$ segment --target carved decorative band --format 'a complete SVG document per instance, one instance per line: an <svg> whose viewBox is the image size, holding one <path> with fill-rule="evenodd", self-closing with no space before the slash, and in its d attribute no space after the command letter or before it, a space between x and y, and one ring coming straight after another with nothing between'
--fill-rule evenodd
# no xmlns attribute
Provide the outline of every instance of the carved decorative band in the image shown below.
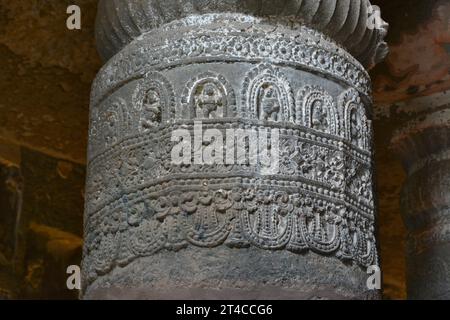
<svg viewBox="0 0 450 320"><path fill-rule="evenodd" d="M176 165L172 163L171 153L176 143L171 140L171 133L176 129L182 127L192 133L194 125L187 123L175 124L158 130L154 130L145 135L121 143L90 162L88 170L87 199L87 213L94 213L118 198L144 188L179 180L203 177L206 182L209 178L257 176L261 176L261 166L237 163L208 165L202 164ZM373 215L373 205L371 163L370 154L357 149L350 144L344 143L338 138L297 128L295 129L284 129L280 131L279 146L279 171L269 176L274 180L307 184L319 193L326 194L337 200L345 199L349 203L359 208L368 215ZM230 122L203 124L203 130L215 129L224 134L228 128L232 127L238 130L243 128L268 131L276 126L251 124L240 121L236 123Z"/></svg>
<svg viewBox="0 0 450 320"><path fill-rule="evenodd" d="M339 258L353 261L362 265L370 265L376 261L376 253L373 231L374 215L370 156L330 135L306 129L298 130L284 129L280 138L281 153L280 175L257 178L251 167L218 165L210 166L176 166L170 163L170 129L180 125L174 124L158 133L154 131L115 146L91 162L88 169L85 262L92 279L107 272L116 265L124 266L135 258L154 254L161 250L179 250L187 246L212 247L223 245L234 247L255 246L276 251L282 249L298 252L311 250L323 254L332 254ZM211 122L204 127L218 129L229 127L229 123ZM193 127L185 122L183 126L189 130ZM248 178L238 176L248 171Z"/></svg>
<svg viewBox="0 0 450 320"><path fill-rule="evenodd" d="M95 83L92 96L85 226L86 238L84 265L89 282L117 266L123 266L140 257L152 255L162 250L179 250L189 245L200 247L213 247L224 245L235 248L254 246L270 250L287 250L298 253L310 250L367 266L377 262L374 232L374 213L372 163L372 126L368 114L370 81L363 67L340 48L320 34L304 27L296 29L266 25L267 33L255 26L244 28L237 22L228 24L207 24L194 28L166 30L162 38L155 31L145 35L130 45L110 61L100 73ZM270 132L270 146L263 150L279 150L277 171L264 172L262 162L250 163L173 163L173 151L178 141L173 139L173 131L184 130L190 141L198 123L215 134L214 142L222 140L228 130L250 130ZM242 148L246 154L257 141L249 136ZM175 72L169 67L184 67L183 75ZM203 141L193 149L193 154L204 146ZM305 75L299 68L319 75ZM244 62L236 64L224 64L215 62Z"/></svg>
<svg viewBox="0 0 450 320"><path fill-rule="evenodd" d="M225 77L211 71L200 73L187 83L180 97L176 97L171 83L162 73L151 72L135 86L131 104L116 94L92 109L86 207L86 259L93 268L92 277L108 272L114 265L125 265L137 257L150 255L164 249L177 250L189 245L212 247L222 245L246 247L252 245L271 250L285 249L295 252L310 250L351 260L362 265L372 264L377 259L373 232L374 212L371 164L371 124L366 115L366 108L356 90L350 89L335 98L321 87L308 85L296 90L279 68L266 64L261 64L249 71L244 79L239 99ZM245 164L175 165L170 157L174 146L171 136L174 130L182 128L190 133L195 129L195 122L200 120L205 130L212 129L222 134L228 129L279 130L279 171L274 174L262 176L260 167Z"/></svg>
<svg viewBox="0 0 450 320"><path fill-rule="evenodd" d="M369 266L377 262L373 223L372 219L363 216L343 205L319 198L312 193L300 192L273 191L273 188L251 187L250 182L247 187L237 185L231 190L223 187L217 190L211 188L198 191L194 190L147 196L137 201L124 199L115 206L109 206L87 220L84 267L89 282L99 276L107 273L115 266L124 266L139 257L150 256L162 250L176 251L191 245L202 247L213 247L224 245L234 248L242 248L254 246L264 249L275 250L285 249L299 254L310 250L322 254L332 254L340 259L352 261L363 266Z"/></svg>
<svg viewBox="0 0 450 320"><path fill-rule="evenodd" d="M240 98L236 97L235 90L227 79L221 74L210 71L199 74L189 81L180 95L176 97L172 84L161 72L148 72L145 77L138 81L130 103L113 95L98 106L91 106L90 140L89 161L102 152L127 138L154 130L158 131L166 125L179 120L221 121L226 120L238 121L239 119L258 120L262 122L282 124L286 126L298 125L297 129L321 133L335 137L341 137L363 151L371 151L372 124L367 115L368 111L357 90L353 89L347 90L336 99L322 87L306 85L298 89L294 88L281 69L266 63L262 63L250 70L242 80Z"/></svg>
<svg viewBox="0 0 450 320"><path fill-rule="evenodd" d="M267 62L277 65L282 65L314 72L350 86L354 88L364 95L365 99L370 99L371 89L370 77L358 61L324 36L303 26L298 26L299 30L289 37L284 33L278 32L265 33L260 30L253 32L245 32L224 26L220 27L215 26L214 31L210 30L205 25L204 29L190 31L186 33L178 32L166 41L161 41L160 36L155 32L144 35L142 40L138 40L128 46L107 63L97 77L93 86L91 103L94 107L107 95L125 83L144 76L148 72L152 70L158 70L195 63L202 63L214 61L231 62L249 62L254 63Z"/></svg>

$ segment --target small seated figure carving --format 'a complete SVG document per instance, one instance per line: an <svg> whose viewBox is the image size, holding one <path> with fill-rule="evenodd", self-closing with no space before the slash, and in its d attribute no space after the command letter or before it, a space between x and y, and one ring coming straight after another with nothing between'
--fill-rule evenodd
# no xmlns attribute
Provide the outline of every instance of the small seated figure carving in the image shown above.
<svg viewBox="0 0 450 320"><path fill-rule="evenodd" d="M218 118L220 116L219 111L219 107L222 107L222 101L223 97L217 86L211 83L206 83L198 91L196 98L197 113L197 117L202 116L203 118L210 119Z"/></svg>
<svg viewBox="0 0 450 320"><path fill-rule="evenodd" d="M312 106L312 115L311 124L313 129L324 132L329 132L328 112L325 106L324 105L323 101L319 100L314 101L314 102Z"/></svg>
<svg viewBox="0 0 450 320"><path fill-rule="evenodd" d="M360 123L357 112L356 110L352 110L350 117L350 137L352 142L353 142L359 146L361 145L362 135Z"/></svg>
<svg viewBox="0 0 450 320"><path fill-rule="evenodd" d="M150 90L146 95L144 100L143 107L143 112L141 120L142 126L145 129L149 129L157 125L161 122L161 102L160 95L154 90Z"/></svg>
<svg viewBox="0 0 450 320"><path fill-rule="evenodd" d="M261 110L261 115L260 119L265 120L278 121L280 109L281 109L277 91L273 86L269 85L264 88L261 94L260 104Z"/></svg>

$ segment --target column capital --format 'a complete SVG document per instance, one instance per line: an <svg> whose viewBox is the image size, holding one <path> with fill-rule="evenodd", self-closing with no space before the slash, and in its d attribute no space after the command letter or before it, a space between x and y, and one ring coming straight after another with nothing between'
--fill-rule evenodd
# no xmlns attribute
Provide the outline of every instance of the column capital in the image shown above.
<svg viewBox="0 0 450 320"><path fill-rule="evenodd" d="M96 28L96 35L99 53L106 60L110 58L133 40L142 34L161 27L169 23L187 18L201 20L200 15L226 13L230 14L247 15L264 19L270 19L276 17L276 23L280 23L282 16L289 25L295 23L307 26L326 35L342 46L367 68L371 68L387 55L388 49L384 39L387 33L388 25L381 19L379 10L376 6L372 6L368 0L304 0L272 1L268 2L261 0L215 0L211 1L191 0L184 1L176 0L157 1L151 0L100 0L99 4Z"/></svg>

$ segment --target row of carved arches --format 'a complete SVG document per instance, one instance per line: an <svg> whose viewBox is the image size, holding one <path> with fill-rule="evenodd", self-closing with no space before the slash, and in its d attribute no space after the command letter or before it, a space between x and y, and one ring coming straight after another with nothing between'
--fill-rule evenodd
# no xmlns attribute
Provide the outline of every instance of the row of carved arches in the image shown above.
<svg viewBox="0 0 450 320"><path fill-rule="evenodd" d="M181 97L180 111L176 107L176 99L172 85L161 73L150 72L141 82L133 99L133 106L136 113L136 121L132 121L129 108L123 99L119 99L97 114L93 115L93 124L91 124L91 136L101 131L101 138L108 145L116 143L120 137L137 129L138 132L147 132L173 119L198 120L232 118L236 117L271 122L291 123L304 126L312 130L346 138L361 149L369 149L370 122L367 118L365 108L358 91L350 89L339 96L337 104L331 94L319 86L304 86L294 95L290 82L280 69L269 64L260 64L248 73L243 83L241 95L241 103L237 104L236 95L231 85L223 75L212 72L201 73L186 84Z"/></svg>

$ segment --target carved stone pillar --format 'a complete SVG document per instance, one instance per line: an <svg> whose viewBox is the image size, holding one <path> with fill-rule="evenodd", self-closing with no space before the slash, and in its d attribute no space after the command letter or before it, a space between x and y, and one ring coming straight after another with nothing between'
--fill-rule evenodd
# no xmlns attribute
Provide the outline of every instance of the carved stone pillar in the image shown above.
<svg viewBox="0 0 450 320"><path fill-rule="evenodd" d="M320 1L316 0L290 1L197 1L105 0L99 2L97 37L100 54L108 61L99 73L92 90L88 175L86 195L84 273L84 298L374 298L378 294L366 288L366 267L378 263L374 226L375 212L372 169L371 83L366 70L385 56L387 49L383 39L386 33L386 24L373 25L370 3L365 0ZM230 132L255 132L260 135L243 139L244 151L249 153L267 132L266 151L279 151L277 161L267 164L258 153L255 163L245 154L246 162L233 162L234 138L224 143L225 161L220 154L212 166L203 160L206 150ZM178 141L172 138L177 130L194 135L199 126L204 131L204 141L184 140L192 150L187 163L177 164L173 157ZM206 142L207 131L215 137Z"/></svg>
<svg viewBox="0 0 450 320"><path fill-rule="evenodd" d="M407 290L409 299L450 299L450 93L446 92L419 99L405 103L405 110L417 113L417 119L412 121L397 133L393 140L393 146L401 157L408 175L402 191L401 203L403 218L408 230L407 247Z"/></svg>

